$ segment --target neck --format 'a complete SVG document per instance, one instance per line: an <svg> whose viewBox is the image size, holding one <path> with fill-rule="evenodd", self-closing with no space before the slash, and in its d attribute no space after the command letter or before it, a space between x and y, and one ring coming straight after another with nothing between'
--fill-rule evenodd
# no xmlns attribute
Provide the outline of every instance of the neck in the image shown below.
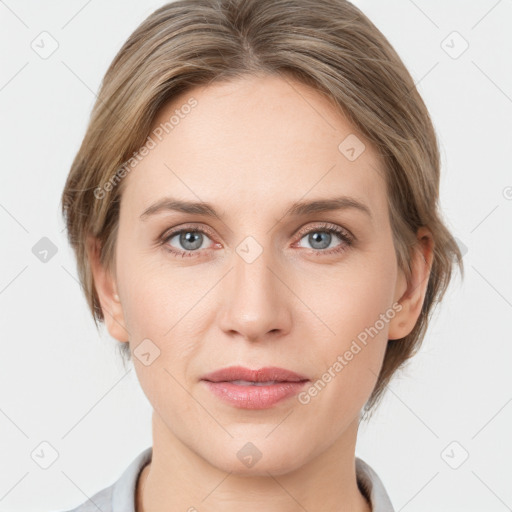
<svg viewBox="0 0 512 512"><path fill-rule="evenodd" d="M242 510L249 512L264 510L271 512L297 512L321 510L327 512L371 512L371 506L358 489L355 470L355 446L358 424L357 420L351 424L337 442L289 471L263 471L253 475L242 474L234 470L226 471L213 465L174 436L165 425L157 414L153 413L152 425L153 431L153 453L151 462L141 472L136 489L136 512L156 512L174 510L217 512L232 512Z"/></svg>

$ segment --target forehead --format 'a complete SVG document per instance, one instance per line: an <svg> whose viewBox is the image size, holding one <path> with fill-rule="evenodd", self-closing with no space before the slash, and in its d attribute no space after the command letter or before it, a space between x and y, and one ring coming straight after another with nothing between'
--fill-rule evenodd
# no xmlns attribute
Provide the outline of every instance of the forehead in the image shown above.
<svg viewBox="0 0 512 512"><path fill-rule="evenodd" d="M302 199L313 199L344 194L364 200L378 216L386 207L385 187L381 162L368 142L345 118L330 100L317 91L292 79L273 76L257 76L197 87L180 95L162 107L155 119L150 134L155 143L126 178L122 201L131 205L130 209L139 214L158 198L168 195L182 199L208 202L227 210L232 206L238 213L257 214L263 205L267 210Z"/></svg>

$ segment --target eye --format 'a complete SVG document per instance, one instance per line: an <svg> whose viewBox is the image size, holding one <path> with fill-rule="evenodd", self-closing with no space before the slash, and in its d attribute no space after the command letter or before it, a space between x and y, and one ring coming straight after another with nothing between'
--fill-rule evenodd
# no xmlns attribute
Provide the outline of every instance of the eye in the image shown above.
<svg viewBox="0 0 512 512"><path fill-rule="evenodd" d="M324 224L315 226L316 227L303 230L298 234L302 237L299 242L304 239L310 244L310 248L319 254L330 254L342 252L351 246L354 240L352 235L347 231L340 227L333 224L325 223ZM342 240L342 244L336 244L336 239Z"/></svg>
<svg viewBox="0 0 512 512"><path fill-rule="evenodd" d="M312 228L303 229L299 233L300 238L298 247L308 248L299 244L304 238L310 245L309 249L317 255L326 255L340 253L348 249L354 243L354 237L346 230L336 225L328 223L323 223ZM165 249L176 256L185 257L192 257L199 256L200 250L208 248L208 241L212 235L208 230L194 226L185 226L185 227L167 232L162 235L160 243L165 247ZM336 244L336 239L340 240L343 243Z"/></svg>
<svg viewBox="0 0 512 512"><path fill-rule="evenodd" d="M186 227L175 231L167 232L162 238L161 243L165 245L166 249L177 256L186 257L196 256L196 255L200 250L208 247L207 241L209 238L208 233L206 230L193 227Z"/></svg>

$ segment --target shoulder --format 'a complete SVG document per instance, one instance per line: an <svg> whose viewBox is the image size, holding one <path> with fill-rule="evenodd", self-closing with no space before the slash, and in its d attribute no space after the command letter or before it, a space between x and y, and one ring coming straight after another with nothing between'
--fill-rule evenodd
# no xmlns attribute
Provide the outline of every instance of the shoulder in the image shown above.
<svg viewBox="0 0 512 512"><path fill-rule="evenodd" d="M362 459L355 457L357 483L361 491L371 504L372 508L372 512L394 512L393 505L381 479L372 467Z"/></svg>
<svg viewBox="0 0 512 512"><path fill-rule="evenodd" d="M75 508L61 512L98 512L99 509L103 512L112 512L112 496L115 483L110 486L105 488L98 492L81 504Z"/></svg>
<svg viewBox="0 0 512 512"><path fill-rule="evenodd" d="M116 481L109 486L104 488L76 507L62 512L135 512L135 494L138 478L145 465L151 461L152 453L152 447L149 447L137 455Z"/></svg>

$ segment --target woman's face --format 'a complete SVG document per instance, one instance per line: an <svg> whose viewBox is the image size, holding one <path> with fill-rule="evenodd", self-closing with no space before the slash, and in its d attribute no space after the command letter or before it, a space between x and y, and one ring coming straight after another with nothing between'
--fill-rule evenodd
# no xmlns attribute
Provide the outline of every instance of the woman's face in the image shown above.
<svg viewBox="0 0 512 512"><path fill-rule="evenodd" d="M151 136L155 143L125 179L117 243L115 284L120 300L120 309L108 323L110 333L121 341L129 341L138 378L164 432L224 471L282 474L298 467L333 446L352 448L361 410L374 388L389 338L405 335L399 301L407 287L402 273L398 271L388 214L386 193L381 164L370 146L319 93L293 80L264 76L197 88L179 97L160 111ZM278 367L298 373L310 382L249 389L238 384L212 385L201 379L207 374L232 365L249 368ZM258 450L263 455L251 471L240 454L257 455ZM209 208L178 208L178 203L208 203ZM284 390L293 389L292 394L275 401L265 399ZM212 391L233 393L230 401ZM115 326L124 325L129 335Z"/></svg>

